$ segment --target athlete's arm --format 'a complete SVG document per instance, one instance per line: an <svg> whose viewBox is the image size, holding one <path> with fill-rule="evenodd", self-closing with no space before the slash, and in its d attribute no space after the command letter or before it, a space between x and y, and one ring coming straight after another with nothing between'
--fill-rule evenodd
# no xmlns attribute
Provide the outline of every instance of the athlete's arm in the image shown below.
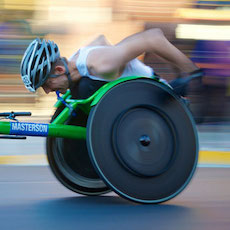
<svg viewBox="0 0 230 230"><path fill-rule="evenodd" d="M87 46L110 46L111 44L108 40L104 35L100 35L98 36L94 39L94 40L87 44Z"/></svg>
<svg viewBox="0 0 230 230"><path fill-rule="evenodd" d="M165 37L160 29L151 29L130 36L126 38L114 46L110 46L98 49L93 50L89 55L87 61L88 69L93 73L100 76L105 77L111 77L115 76L120 69L124 65L131 60L137 57L145 52L153 52L176 66L183 72L190 72L196 70L197 68L190 59L189 59L180 51L169 42Z"/></svg>

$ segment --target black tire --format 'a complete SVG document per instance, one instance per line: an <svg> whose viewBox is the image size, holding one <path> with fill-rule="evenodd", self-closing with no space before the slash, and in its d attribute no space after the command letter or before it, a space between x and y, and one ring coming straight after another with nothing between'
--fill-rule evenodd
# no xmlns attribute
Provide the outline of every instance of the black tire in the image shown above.
<svg viewBox="0 0 230 230"><path fill-rule="evenodd" d="M104 194L110 192L110 190L99 177L95 171L90 161L87 149L85 140L81 140L62 138L47 137L46 144L47 155L49 164L52 171L58 180L66 187L74 192L86 195L99 195ZM65 124L77 125L85 127L87 122L88 116L79 110L76 117L71 117ZM64 107L60 106L56 111L51 120L51 122L60 114Z"/></svg>
<svg viewBox="0 0 230 230"><path fill-rule="evenodd" d="M176 196L187 186L195 171L198 157L198 139L195 124L187 107L183 101L168 87L152 80L143 79L139 79L121 83L110 90L104 95L94 108L91 109L87 125L87 145L91 160L98 174L109 187L119 195L134 202L145 203L158 203L166 201Z"/></svg>

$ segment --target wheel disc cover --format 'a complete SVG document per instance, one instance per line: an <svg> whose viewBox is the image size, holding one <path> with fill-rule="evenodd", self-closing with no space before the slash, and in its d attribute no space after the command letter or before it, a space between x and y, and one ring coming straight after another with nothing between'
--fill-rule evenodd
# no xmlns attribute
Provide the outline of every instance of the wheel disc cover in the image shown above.
<svg viewBox="0 0 230 230"><path fill-rule="evenodd" d="M91 111L87 126L87 146L91 160L98 174L109 187L114 191L125 198L138 202L147 203L157 203L165 201L172 198L181 192L189 182L193 175L196 167L198 154L198 141L195 126L192 118L186 107L174 93L166 86L152 80L140 79L133 81L128 81L112 88L99 102ZM132 146L137 145L138 141L146 146L140 146L146 149L153 152L148 163L144 156L140 158L133 156L136 150L129 150ZM164 126L165 135L160 131L155 132L161 136L161 140L151 146L152 142L157 142L157 138L154 137L154 133L147 133L152 126L159 130L161 126ZM140 116L141 112L147 117L147 122L138 121L133 127L128 127L128 118L133 120ZM160 143L166 142L166 150L163 146L158 156L156 150L152 150ZM151 127L137 131L140 124ZM155 124L150 124L151 117L156 119ZM136 155L144 155L144 150L140 150ZM121 137L122 132L126 133ZM132 141L137 137L138 140Z"/></svg>

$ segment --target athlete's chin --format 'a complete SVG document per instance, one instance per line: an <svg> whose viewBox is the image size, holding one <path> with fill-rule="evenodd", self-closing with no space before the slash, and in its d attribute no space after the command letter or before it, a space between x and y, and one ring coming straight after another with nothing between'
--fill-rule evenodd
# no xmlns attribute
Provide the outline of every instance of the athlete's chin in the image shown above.
<svg viewBox="0 0 230 230"><path fill-rule="evenodd" d="M61 89L63 90L59 90L59 91L61 94L65 94L67 91L67 89Z"/></svg>

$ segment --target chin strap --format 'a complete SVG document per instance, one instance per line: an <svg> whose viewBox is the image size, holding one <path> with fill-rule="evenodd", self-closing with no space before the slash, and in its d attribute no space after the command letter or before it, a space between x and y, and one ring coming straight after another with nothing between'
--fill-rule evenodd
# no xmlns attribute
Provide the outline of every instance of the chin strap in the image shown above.
<svg viewBox="0 0 230 230"><path fill-rule="evenodd" d="M61 101L61 103L65 105L69 110L69 114L73 116L76 116L76 113L72 105L67 103L63 97L59 95L61 94L60 93L57 89L56 93L58 102L59 101Z"/></svg>
<svg viewBox="0 0 230 230"><path fill-rule="evenodd" d="M66 70L65 74L67 75L68 80L69 84L69 88L71 89L73 85L73 84L70 74L66 60L63 58L60 59L63 61L64 66Z"/></svg>

